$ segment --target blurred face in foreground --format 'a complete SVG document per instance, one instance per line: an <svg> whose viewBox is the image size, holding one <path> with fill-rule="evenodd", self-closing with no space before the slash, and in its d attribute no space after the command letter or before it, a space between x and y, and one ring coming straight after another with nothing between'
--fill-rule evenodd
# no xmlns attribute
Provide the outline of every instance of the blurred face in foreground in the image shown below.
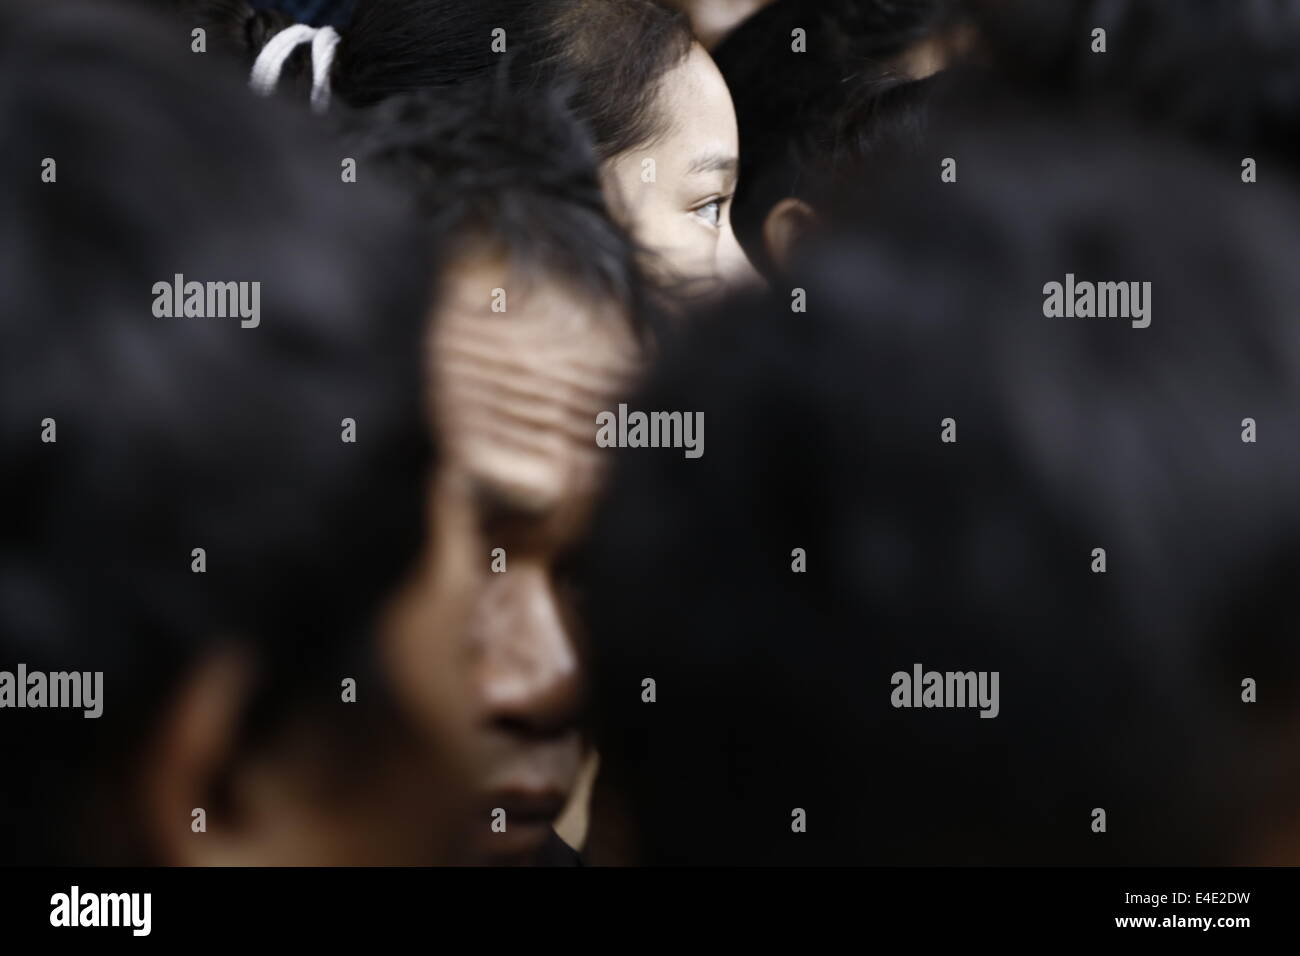
<svg viewBox="0 0 1300 956"><path fill-rule="evenodd" d="M439 543L440 585L467 596L472 606L468 626L451 648L464 690L433 700L435 724L473 768L474 812L470 815L465 850L468 860L497 863L529 863L568 800L580 767L584 747L576 725L582 680L565 561L583 529L601 477L601 461L595 441L597 413L612 408L638 368L640 348L623 309L572 289L548 275L521 277L492 255L466 258L451 269L431 341L437 426L446 454L434 498L437 512L459 512L461 519L447 522Z"/></svg>
<svg viewBox="0 0 1300 956"><path fill-rule="evenodd" d="M471 609L470 597L444 572L462 554L445 552L467 517L435 494L429 521L438 531L378 611L372 632L358 637L374 644L320 672L328 677L314 681L313 704L297 706L267 735L252 743L244 739L245 721L264 672L261 662L234 641L216 644L177 681L140 760L134 788L148 861L169 865L430 865L458 859L463 822L471 807L471 769L462 752L432 730L431 700L455 711L467 693L456 673L455 639L465 631ZM204 811L200 829L195 808Z"/></svg>

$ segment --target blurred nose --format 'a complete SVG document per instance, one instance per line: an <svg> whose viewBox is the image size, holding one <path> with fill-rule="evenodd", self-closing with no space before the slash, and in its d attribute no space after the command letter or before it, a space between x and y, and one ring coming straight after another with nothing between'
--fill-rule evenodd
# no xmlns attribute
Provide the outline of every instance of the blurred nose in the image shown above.
<svg viewBox="0 0 1300 956"><path fill-rule="evenodd" d="M760 273L752 265L735 235L730 223L728 221L720 238L717 253L717 272L720 280L727 288L748 287L759 287L765 285Z"/></svg>
<svg viewBox="0 0 1300 956"><path fill-rule="evenodd" d="M554 736L571 729L577 717L580 689L580 672L578 656L546 568L538 566L515 566L496 580L486 596L493 606L482 622L482 692L489 722L499 729L518 735L538 737Z"/></svg>

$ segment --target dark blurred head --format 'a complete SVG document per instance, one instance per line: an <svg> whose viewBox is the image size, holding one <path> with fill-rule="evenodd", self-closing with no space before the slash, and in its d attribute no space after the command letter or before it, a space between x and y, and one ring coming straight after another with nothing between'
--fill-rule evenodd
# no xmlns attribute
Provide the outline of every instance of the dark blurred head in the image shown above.
<svg viewBox="0 0 1300 956"><path fill-rule="evenodd" d="M889 134L921 113L921 96L897 90L910 88L905 80L926 76L939 67L937 62L921 69L904 55L953 30L952 4L941 0L901 3L859 3L846 0L778 0L743 23L714 52L735 104L741 147L740 178L731 216L736 236L753 263L771 279L789 259L798 238L809 231L819 206L832 204L839 198L826 186L828 158L836 152L838 140L849 137L849 144ZM870 112L865 105L880 98Z"/></svg>
<svg viewBox="0 0 1300 956"><path fill-rule="evenodd" d="M466 740L477 762L473 779L482 801L480 849L492 860L526 859L535 852L575 784L582 752L577 725L581 681L567 571L567 555L581 530L600 479L594 439L596 414L616 403L649 345L650 317L632 241L611 219L602 199L597 159L582 124L566 108L559 90L514 93L496 76L476 83L392 97L353 121L348 148L358 161L358 176L393 179L419 208L440 273L429 355L438 435L447 450L435 498L469 519L440 529L440 541L431 542L448 583L474 603L474 616L467 635L451 635L465 663L466 697L452 700L438 722ZM491 830L491 810L507 812L506 833Z"/></svg>
<svg viewBox="0 0 1300 956"><path fill-rule="evenodd" d="M624 323L644 333L651 314L637 271L636 249L625 231L612 221L601 194L597 161L586 127L565 104L562 90L551 88L514 93L499 76L442 90L397 95L371 108L345 117L341 123L344 143L366 173L376 172L413 201L445 282L451 281L456 258L492 258L508 263L520 279L563 279L577 294L606 303L622 311Z"/></svg>
<svg viewBox="0 0 1300 956"><path fill-rule="evenodd" d="M634 407L704 412L708 436L706 454L692 461L676 450L622 450L610 496L598 513L585 579L603 779L630 811L643 861L684 863L1230 863L1295 860L1297 647L1294 590L1300 579L1300 325L1295 202L1215 167L1105 128L1070 128L1039 118L1027 123L985 121L947 141L963 161L958 185L910 164L872 182L859 218L810 254L797 273L807 312L791 312L796 289L730 304L675 349ZM1123 318L1046 318L1044 284L1077 279L1151 282L1152 324L1139 329ZM925 671L999 674L998 716L982 719L979 708L897 708L895 674ZM1257 423L1257 442L1242 441L1246 417ZM1258 683L1256 703L1243 701L1247 678ZM807 832L792 832L802 809Z"/></svg>
<svg viewBox="0 0 1300 956"><path fill-rule="evenodd" d="M18 770L6 775L4 818L23 821L7 857L40 862L392 862L436 859L455 794L455 777L425 742L418 708L445 669L413 635L431 627L456 627L454 607L408 570L423 539L429 440L421 403L419 341L427 307L426 254L415 226L375 184L340 182L338 157L282 106L253 100L241 81L173 43L164 27L108 4L0 5L0 136L11 145L0 160L7 186L0 203L0 439L14 511L0 541L0 670L103 672L102 717L86 720L80 711L5 710L0 741ZM247 328L239 317L163 316L156 287L179 276L186 282L259 282L259 322ZM401 614L379 616L406 578ZM356 681L355 703L344 703L344 681ZM206 832L196 832L195 809L206 812Z"/></svg>
<svg viewBox="0 0 1300 956"><path fill-rule="evenodd" d="M1102 112L1126 116L1145 127L1193 140L1234 165L1248 155L1261 163L1260 180L1274 178L1267 167L1279 164L1293 178L1300 169L1300 3L1295 0L1153 0L1125 3L1091 0L1041 3L1030 0L973 0L970 5L981 38L982 58L1023 93L1051 101L1056 109L1080 114ZM1096 52L1098 29L1105 31L1105 52Z"/></svg>

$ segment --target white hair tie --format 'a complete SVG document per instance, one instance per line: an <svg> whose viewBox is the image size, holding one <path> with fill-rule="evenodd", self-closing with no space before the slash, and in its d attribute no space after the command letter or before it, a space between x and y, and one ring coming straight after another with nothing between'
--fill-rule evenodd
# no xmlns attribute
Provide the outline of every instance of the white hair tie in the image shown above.
<svg viewBox="0 0 1300 956"><path fill-rule="evenodd" d="M285 63L290 55L302 44L311 42L312 74L311 104L314 112L323 113L328 108L330 97L329 73L340 36L333 27L314 28L303 24L295 24L277 33L263 48L256 59L250 75L250 87L259 95L268 96L275 90Z"/></svg>

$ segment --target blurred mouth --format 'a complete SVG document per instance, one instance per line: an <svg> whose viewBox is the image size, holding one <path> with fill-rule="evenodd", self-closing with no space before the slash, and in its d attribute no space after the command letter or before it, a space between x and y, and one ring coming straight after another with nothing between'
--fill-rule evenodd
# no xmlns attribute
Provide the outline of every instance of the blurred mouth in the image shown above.
<svg viewBox="0 0 1300 956"><path fill-rule="evenodd" d="M508 787L494 792L486 799L492 824L480 845L489 862L504 864L529 862L541 849L552 833L552 826L567 804L567 794L559 789L532 790L522 787Z"/></svg>
<svg viewBox="0 0 1300 956"><path fill-rule="evenodd" d="M522 825L533 825L550 826L560 814L566 805L567 795L557 790L551 790L540 792L528 792L521 790L499 792L494 797L494 808L499 808L505 811L507 822Z"/></svg>
<svg viewBox="0 0 1300 956"><path fill-rule="evenodd" d="M530 863L553 834L552 826L566 808L581 766L582 754L580 739L576 733L565 733L560 738L515 749L497 772L489 776L482 790L483 814L478 819L491 822L480 830L483 839L476 840L479 851L489 862L499 864Z"/></svg>

